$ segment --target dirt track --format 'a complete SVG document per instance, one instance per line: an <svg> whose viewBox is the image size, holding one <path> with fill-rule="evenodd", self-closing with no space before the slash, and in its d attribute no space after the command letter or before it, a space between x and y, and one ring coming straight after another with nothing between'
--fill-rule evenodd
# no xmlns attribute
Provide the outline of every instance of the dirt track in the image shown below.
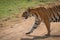
<svg viewBox="0 0 60 40"><path fill-rule="evenodd" d="M0 30L0 40L60 40L60 23L51 23L51 37L46 37L48 38L42 36L47 33L46 27L45 27L44 23L40 23L42 24L40 25L39 26L34 32L29 35L24 34L27 32L28 32L29 29L32 25L33 27L34 21L35 18L33 17L30 18L26 20L22 20L21 23L14 24L13 27L14 28L7 27L9 28L2 28L5 30L1 30L1 27Z"/></svg>

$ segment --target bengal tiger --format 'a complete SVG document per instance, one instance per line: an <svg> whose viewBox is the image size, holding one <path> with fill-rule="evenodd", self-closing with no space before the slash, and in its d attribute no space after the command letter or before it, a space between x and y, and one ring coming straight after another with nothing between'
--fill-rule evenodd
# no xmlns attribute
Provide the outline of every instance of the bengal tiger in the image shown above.
<svg viewBox="0 0 60 40"><path fill-rule="evenodd" d="M32 9L28 8L27 10L23 12L22 17L24 17L26 19L32 16L36 17L35 18L35 23L32 28L31 28L29 32L25 33L28 34L29 34L33 32L33 30L37 28L39 24L43 21L45 23L48 33L47 32L46 36L50 36L50 31L51 33L50 28L50 22L56 22L60 21L60 4L59 6L55 6L50 8L51 7L47 8L43 7L33 8Z"/></svg>
<svg viewBox="0 0 60 40"><path fill-rule="evenodd" d="M49 11L50 17L51 19L52 17L52 20L56 22L59 21L60 21L59 18L60 20L60 15L59 11L60 7L59 9L58 6L55 6L51 8L47 8L48 13ZM59 6L60 6L60 5L59 4Z"/></svg>

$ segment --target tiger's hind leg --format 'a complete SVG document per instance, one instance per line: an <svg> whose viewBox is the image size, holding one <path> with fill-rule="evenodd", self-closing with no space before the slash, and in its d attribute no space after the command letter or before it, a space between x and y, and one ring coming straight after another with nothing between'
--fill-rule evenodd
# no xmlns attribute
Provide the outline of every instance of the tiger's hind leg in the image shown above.
<svg viewBox="0 0 60 40"><path fill-rule="evenodd" d="M47 18L47 21L45 17L44 22L46 26L47 30L48 33L44 36L50 36L50 31L51 33L50 28L50 23L48 19Z"/></svg>
<svg viewBox="0 0 60 40"><path fill-rule="evenodd" d="M31 26L31 30L30 28L29 32L25 33L28 34L29 34L33 32L38 26L41 22L41 20L40 19L36 19L34 24L32 28Z"/></svg>

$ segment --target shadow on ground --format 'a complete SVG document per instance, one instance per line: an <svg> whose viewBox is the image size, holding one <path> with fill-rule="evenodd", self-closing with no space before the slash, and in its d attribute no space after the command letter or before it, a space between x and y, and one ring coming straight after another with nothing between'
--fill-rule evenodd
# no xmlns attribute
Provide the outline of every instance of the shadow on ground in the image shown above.
<svg viewBox="0 0 60 40"><path fill-rule="evenodd" d="M21 40L34 40L39 39L43 39L51 37L54 38L54 37L59 38L60 38L60 35L52 35L48 36L33 36L33 38L32 39L28 38L21 38ZM33 35L28 35L31 36Z"/></svg>

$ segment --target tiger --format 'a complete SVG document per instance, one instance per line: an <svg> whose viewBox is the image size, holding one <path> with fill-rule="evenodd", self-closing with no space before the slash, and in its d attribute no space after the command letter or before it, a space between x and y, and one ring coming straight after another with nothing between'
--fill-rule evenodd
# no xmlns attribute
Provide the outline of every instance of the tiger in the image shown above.
<svg viewBox="0 0 60 40"><path fill-rule="evenodd" d="M51 8L49 8L48 7L47 12L48 10L53 21L57 22L58 20L59 22L60 17L59 19L60 14L59 16L60 13L58 13L58 9L57 8L59 7L55 6Z"/></svg>
<svg viewBox="0 0 60 40"><path fill-rule="evenodd" d="M46 26L47 32L48 33L44 35L46 36L50 36L50 31L51 33L50 26L50 22L59 22L60 20L60 9L59 11L60 6L59 4L59 6L55 6L47 8L44 7L32 8L33 9L29 8L25 11L23 12L22 17L24 17L26 19L32 16L36 17L35 18L35 22L31 29L30 28L29 32L25 33L27 34L30 34L31 33L39 26L41 22L44 22Z"/></svg>

